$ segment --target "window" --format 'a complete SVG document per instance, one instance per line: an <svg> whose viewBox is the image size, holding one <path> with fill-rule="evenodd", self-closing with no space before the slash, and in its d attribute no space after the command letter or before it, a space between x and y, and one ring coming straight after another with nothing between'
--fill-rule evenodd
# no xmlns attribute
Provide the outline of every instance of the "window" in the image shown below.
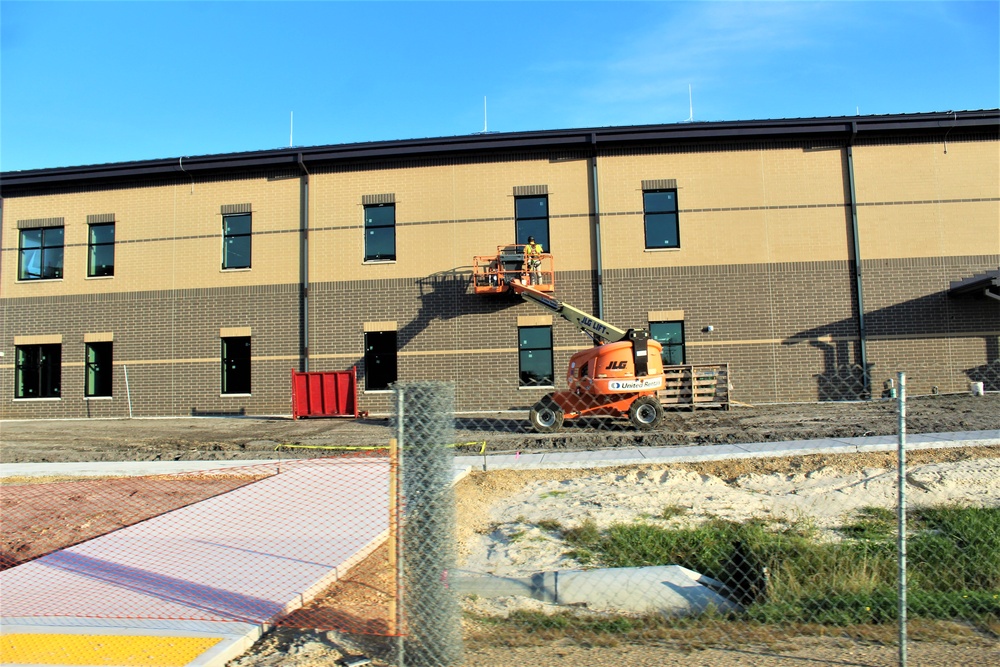
<svg viewBox="0 0 1000 667"><path fill-rule="evenodd" d="M683 321L675 321L671 322L650 322L650 334L652 338L662 344L662 364L667 365L681 365L685 363L684 337L683 330Z"/></svg>
<svg viewBox="0 0 1000 667"><path fill-rule="evenodd" d="M252 214L247 213L234 215L223 215L223 222L224 232L222 269L245 269L251 267L251 248Z"/></svg>
<svg viewBox="0 0 1000 667"><path fill-rule="evenodd" d="M222 394L251 394L251 337L236 337L222 338Z"/></svg>
<svg viewBox="0 0 1000 667"><path fill-rule="evenodd" d="M677 208L677 189L649 190L643 192L645 237L645 249L672 248L679 248L679 234Z"/></svg>
<svg viewBox="0 0 1000 667"><path fill-rule="evenodd" d="M86 376L85 397L112 397L112 370L113 342L95 342L86 344Z"/></svg>
<svg viewBox="0 0 1000 667"><path fill-rule="evenodd" d="M519 328L519 386L525 387L532 386L554 386L552 343L552 326L527 326Z"/></svg>
<svg viewBox="0 0 1000 667"><path fill-rule="evenodd" d="M88 260L88 277L114 276L115 244L115 224L113 223L93 224L89 225Z"/></svg>
<svg viewBox="0 0 1000 667"><path fill-rule="evenodd" d="M533 236L536 242L541 244L543 252L551 252L549 236L548 195L532 196L515 197L516 243L521 245L526 244L529 236Z"/></svg>
<svg viewBox="0 0 1000 667"><path fill-rule="evenodd" d="M397 331L386 331L384 332L365 332L365 390L387 390L397 379Z"/></svg>
<svg viewBox="0 0 1000 667"><path fill-rule="evenodd" d="M365 226L365 261L382 260L396 260L395 219L395 203L380 203L364 206Z"/></svg>
<svg viewBox="0 0 1000 667"><path fill-rule="evenodd" d="M64 231L64 226L20 230L20 244L18 280L33 280L58 279L63 277Z"/></svg>
<svg viewBox="0 0 1000 667"><path fill-rule="evenodd" d="M16 346L16 377L15 398L22 399L51 398L61 398L61 344L37 344L39 345Z"/></svg>

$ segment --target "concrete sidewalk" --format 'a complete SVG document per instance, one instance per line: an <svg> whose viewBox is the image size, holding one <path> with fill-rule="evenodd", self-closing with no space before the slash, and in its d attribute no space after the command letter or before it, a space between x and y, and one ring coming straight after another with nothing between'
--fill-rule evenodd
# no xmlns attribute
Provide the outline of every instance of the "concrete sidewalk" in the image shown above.
<svg viewBox="0 0 1000 667"><path fill-rule="evenodd" d="M29 562L0 573L3 594L0 662L6 665L167 665L179 667L217 667L247 650L273 621L306 603L384 541L388 526L388 463L319 459L300 466L282 460L282 473ZM895 450L896 436L744 444L456 457L456 478L471 470L585 468L641 464ZM72 475L152 475L248 466L265 462L241 461L7 464L0 467L1 476ZM912 435L907 437L907 449L1000 446L1000 430ZM275 511L246 515L248 506L309 507L319 492L332 507L351 508L319 517L320 525L296 526L303 513ZM344 465L356 466L354 475L342 474ZM233 518L242 516L237 532ZM261 582L259 572L271 574Z"/></svg>

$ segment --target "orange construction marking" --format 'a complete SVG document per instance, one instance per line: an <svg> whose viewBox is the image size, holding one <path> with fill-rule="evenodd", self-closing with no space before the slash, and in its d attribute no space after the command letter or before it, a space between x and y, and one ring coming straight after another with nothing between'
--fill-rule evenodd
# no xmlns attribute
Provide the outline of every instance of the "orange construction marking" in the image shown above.
<svg viewBox="0 0 1000 667"><path fill-rule="evenodd" d="M106 666L111 665L133 667L183 667L221 641L222 637L186 637L164 636L56 634L32 633L11 633L0 636L0 663L7 664Z"/></svg>

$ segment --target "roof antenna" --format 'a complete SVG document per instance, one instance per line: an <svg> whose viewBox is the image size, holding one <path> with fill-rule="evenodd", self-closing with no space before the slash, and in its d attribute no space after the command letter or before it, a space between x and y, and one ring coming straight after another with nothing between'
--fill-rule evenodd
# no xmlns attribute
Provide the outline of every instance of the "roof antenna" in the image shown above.
<svg viewBox="0 0 1000 667"><path fill-rule="evenodd" d="M689 118L682 122L693 122L694 119L693 114L693 102L692 87L689 83Z"/></svg>
<svg viewBox="0 0 1000 667"><path fill-rule="evenodd" d="M484 125L483 132L484 134L488 133L488 127L487 104L487 98L484 94Z"/></svg>
<svg viewBox="0 0 1000 667"><path fill-rule="evenodd" d="M290 149L293 145L293 111L290 111L290 132L289 147Z"/></svg>

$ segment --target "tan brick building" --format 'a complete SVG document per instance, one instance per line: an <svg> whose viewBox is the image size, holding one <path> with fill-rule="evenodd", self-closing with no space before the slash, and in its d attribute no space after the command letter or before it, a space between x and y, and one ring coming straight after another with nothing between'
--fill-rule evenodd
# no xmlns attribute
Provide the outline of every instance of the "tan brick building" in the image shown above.
<svg viewBox="0 0 1000 667"><path fill-rule="evenodd" d="M359 369L361 409L386 412L392 380L455 379L462 411L527 407L547 391L524 380L530 376L561 388L567 357L591 343L568 324L514 298L475 295L470 286L471 259L534 234L552 256L557 297L624 327L651 327L677 363L730 363L734 399L751 402L847 399L881 395L883 381L904 369L914 392L966 390L971 379L1000 390L1000 167L1000 110L969 112L671 125L499 134L302 148L3 173L0 285L0 418L249 413L290 414L290 371Z"/></svg>

